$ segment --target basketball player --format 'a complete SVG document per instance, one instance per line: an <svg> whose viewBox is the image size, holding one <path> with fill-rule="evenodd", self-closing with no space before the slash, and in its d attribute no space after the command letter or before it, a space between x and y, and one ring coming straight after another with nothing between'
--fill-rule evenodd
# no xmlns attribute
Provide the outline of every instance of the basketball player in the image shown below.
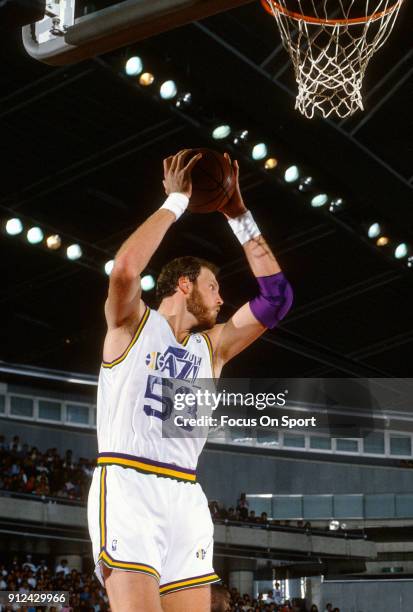
<svg viewBox="0 0 413 612"><path fill-rule="evenodd" d="M162 437L162 426L170 416L170 408L161 392L175 381L219 377L224 365L285 316L291 304L292 292L278 264L249 211L245 207L238 184L238 163L233 163L236 180L235 194L222 210L243 248L252 271L257 278L259 294L239 309L226 323L216 324L217 315L223 303L214 265L190 256L176 259L165 266L159 275L157 289L160 305L158 310L150 309L141 298L140 277L171 225L179 219L187 207L192 190L191 171L202 155L184 150L164 160L164 186L168 199L124 243L117 254L111 275L105 310L108 329L104 344L102 366L100 371L97 402L98 464L93 476L88 505L88 518L97 575L107 588L112 612L207 612L211 609L210 584L219 580L212 567L213 527L206 498L196 479L196 467L205 439L178 438L173 439Z"/></svg>

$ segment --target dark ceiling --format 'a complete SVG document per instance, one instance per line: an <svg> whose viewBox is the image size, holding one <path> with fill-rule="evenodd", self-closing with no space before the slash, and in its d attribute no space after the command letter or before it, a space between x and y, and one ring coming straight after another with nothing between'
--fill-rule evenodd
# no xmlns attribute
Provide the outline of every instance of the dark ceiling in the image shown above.
<svg viewBox="0 0 413 612"><path fill-rule="evenodd" d="M12 215L60 233L66 241L80 242L86 257L76 263L4 233L0 234L1 312L0 360L92 374L97 374L105 330L103 306L108 284L102 265L115 254L123 240L163 201L161 178L162 159L184 146L213 146L207 130L220 120L250 131L251 137L267 142L280 163L272 178L243 152L227 147L240 160L242 185L246 200L295 289L295 305L280 329L270 332L225 368L226 376L412 376L411 356L413 347L413 271L365 241L365 224L377 219L387 223L390 238L413 243L413 134L411 114L413 95L413 55L411 47L412 2L405 2L390 40L371 62L365 81L365 111L347 120L304 119L294 111L294 77L274 23L256 2L80 64L57 69L41 64L25 55L18 30L2 33L0 77L0 140L1 154L0 211L2 222ZM222 215L187 215L171 229L148 269L156 275L164 263L176 255L191 254L209 258L221 266L221 286L226 305L222 312L225 318L254 294L254 282L239 248ZM141 89L121 74L125 56L137 52L158 78L174 78L193 94L194 107L183 114L152 92ZM345 206L337 215L309 208L308 197L283 183L282 170L293 162L306 169L329 194L344 197ZM144 295L151 306L155 303L152 292Z"/></svg>

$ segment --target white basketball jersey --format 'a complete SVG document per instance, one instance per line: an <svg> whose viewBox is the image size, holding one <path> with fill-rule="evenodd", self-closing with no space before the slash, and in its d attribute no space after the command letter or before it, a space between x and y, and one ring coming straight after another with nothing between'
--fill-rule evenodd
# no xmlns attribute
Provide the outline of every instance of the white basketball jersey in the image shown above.
<svg viewBox="0 0 413 612"><path fill-rule="evenodd" d="M174 414L165 396L165 389L174 382L175 389L178 381L185 389L196 384L197 379L213 379L211 342L206 334L198 333L188 335L181 344L177 341L167 320L156 311L146 307L144 315L130 344L119 358L109 363L103 362L100 370L97 401L97 429L99 453L122 453L165 463L171 463L192 470L196 468L198 458L206 441L207 427L203 437L194 437L189 433L180 437L165 437L165 427ZM192 416L196 416L196 411L192 410Z"/></svg>

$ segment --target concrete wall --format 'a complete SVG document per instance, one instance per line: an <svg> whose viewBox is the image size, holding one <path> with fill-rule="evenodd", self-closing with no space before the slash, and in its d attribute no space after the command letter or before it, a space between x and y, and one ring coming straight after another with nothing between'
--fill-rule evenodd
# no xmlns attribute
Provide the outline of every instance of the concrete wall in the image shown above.
<svg viewBox="0 0 413 612"><path fill-rule="evenodd" d="M400 580L395 581L384 581L352 582L334 583L324 582L321 586L321 605L320 610L324 610L326 603L330 602L342 612L410 612L413 607L413 580Z"/></svg>

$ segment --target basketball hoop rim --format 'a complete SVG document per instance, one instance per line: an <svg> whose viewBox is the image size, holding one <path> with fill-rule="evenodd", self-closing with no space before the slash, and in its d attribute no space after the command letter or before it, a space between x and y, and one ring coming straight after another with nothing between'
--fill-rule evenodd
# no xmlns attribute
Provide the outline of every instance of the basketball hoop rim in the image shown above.
<svg viewBox="0 0 413 612"><path fill-rule="evenodd" d="M383 11L375 13L371 15L363 17L347 19L323 19L304 15L304 14L291 11L284 7L275 0L261 0L261 3L267 12L272 15L274 10L286 16L298 21L303 21L310 23L328 26L345 25L353 25L362 24L380 19L393 12L402 4L404 0L399 0L394 4ZM270 8L272 4L273 9Z"/></svg>

